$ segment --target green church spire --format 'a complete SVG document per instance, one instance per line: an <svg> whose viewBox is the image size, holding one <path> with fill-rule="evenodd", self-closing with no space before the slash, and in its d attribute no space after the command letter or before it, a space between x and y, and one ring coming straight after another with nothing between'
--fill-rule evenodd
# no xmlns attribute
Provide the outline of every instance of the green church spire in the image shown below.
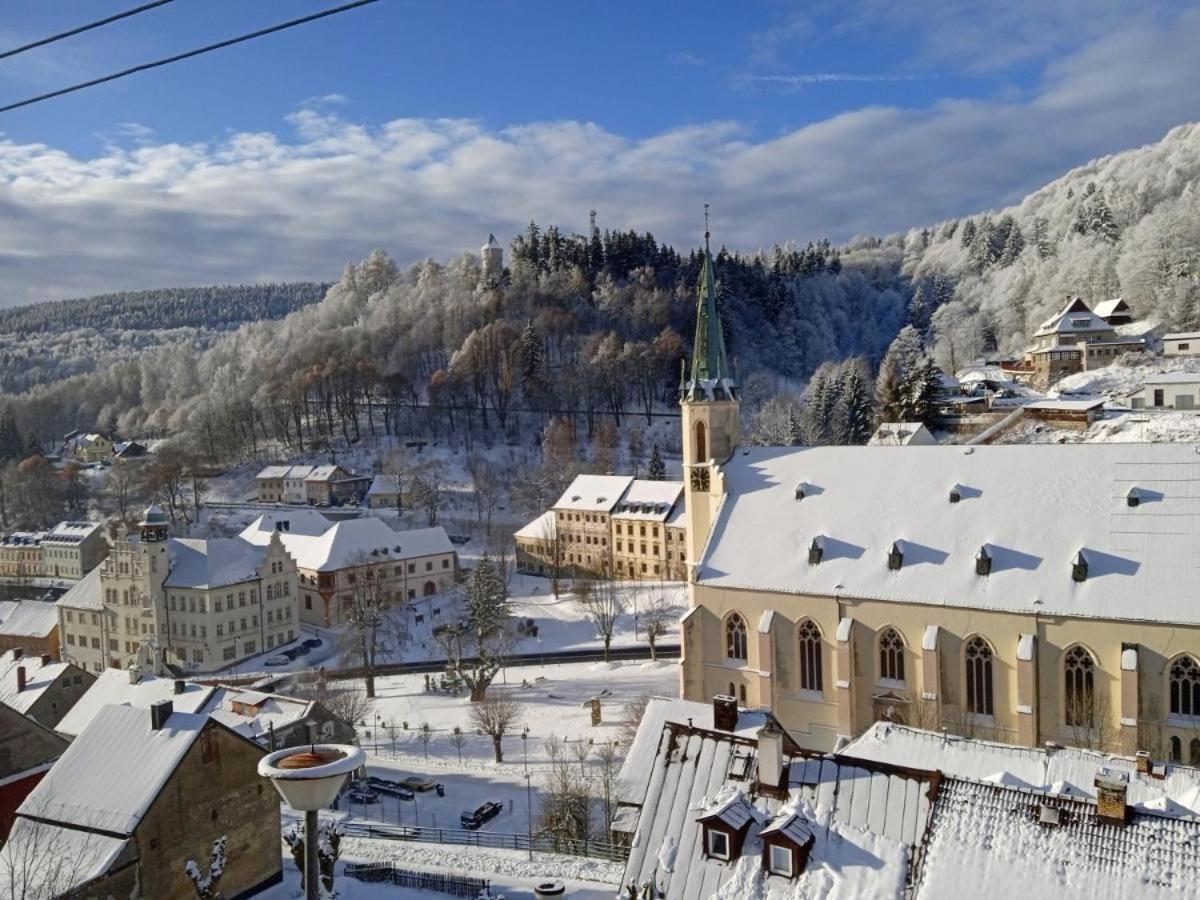
<svg viewBox="0 0 1200 900"><path fill-rule="evenodd" d="M732 373L727 363L722 326L717 308L717 293L713 263L709 246L708 207L705 203L705 242L703 263L698 289L698 302L690 381L687 387L688 394L695 398L699 392L709 394L711 399L727 399L731 397ZM714 383L705 387L704 382Z"/></svg>

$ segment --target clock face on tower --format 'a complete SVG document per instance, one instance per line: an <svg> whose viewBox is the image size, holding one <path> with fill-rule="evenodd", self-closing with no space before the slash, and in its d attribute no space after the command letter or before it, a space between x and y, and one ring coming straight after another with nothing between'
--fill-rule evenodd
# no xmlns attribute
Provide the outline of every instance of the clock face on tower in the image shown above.
<svg viewBox="0 0 1200 900"><path fill-rule="evenodd" d="M694 491L707 492L709 489L709 470L707 466L703 465L699 465L691 467L691 486Z"/></svg>

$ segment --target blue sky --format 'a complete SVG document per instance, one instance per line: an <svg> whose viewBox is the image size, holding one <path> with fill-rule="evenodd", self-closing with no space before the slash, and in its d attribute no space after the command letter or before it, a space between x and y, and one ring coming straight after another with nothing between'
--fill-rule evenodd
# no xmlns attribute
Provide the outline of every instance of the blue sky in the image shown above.
<svg viewBox="0 0 1200 900"><path fill-rule="evenodd" d="M1200 12L1161 0L1011 0L1000 9L962 0L716 3L383 2L208 56L0 116L0 274L8 288L0 304L167 284L336 276L344 263L380 246L404 262L476 248L491 229L506 238L531 218L578 229L594 206L603 225L638 228L682 244L695 239L702 202L713 202L715 232L728 245L748 250L775 242L893 231L1007 203L1090 158L1155 140L1173 125L1198 118ZM13 100L336 4L336 0L179 0L157 10L0 63L0 99ZM135 5L137 0L62 0L15 4L0 23L0 48Z"/></svg>

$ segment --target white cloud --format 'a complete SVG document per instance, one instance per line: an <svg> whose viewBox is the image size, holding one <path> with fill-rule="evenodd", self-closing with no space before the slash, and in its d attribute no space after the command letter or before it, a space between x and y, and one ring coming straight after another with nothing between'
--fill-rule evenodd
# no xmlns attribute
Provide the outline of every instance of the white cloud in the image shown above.
<svg viewBox="0 0 1200 900"><path fill-rule="evenodd" d="M1092 157L1154 140L1174 125L1196 117L1194 47L1200 45L1200 11L1190 11L1162 24L1128 27L1050 65L1037 89L1022 97L943 101L929 108L867 107L759 141L739 122L704 123L633 140L586 121L535 122L495 130L475 121L399 119L375 127L349 121L325 103L308 103L289 118L289 131L242 133L196 145L164 143L141 133L130 147L117 142L92 159L79 159L49 146L0 140L0 303L16 303L120 289L227 281L337 277L343 264L381 246L403 262L477 248L490 230L502 236L519 232L530 219L581 230L589 208L598 208L602 227L637 228L684 247L699 240L703 202L712 202L714 235L732 248L751 249L787 240L843 239L862 231L882 233L1006 203Z"/></svg>

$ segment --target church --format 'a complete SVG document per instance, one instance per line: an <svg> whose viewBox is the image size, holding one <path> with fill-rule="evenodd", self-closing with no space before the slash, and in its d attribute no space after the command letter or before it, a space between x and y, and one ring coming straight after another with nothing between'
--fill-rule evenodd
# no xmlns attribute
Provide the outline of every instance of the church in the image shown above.
<svg viewBox="0 0 1200 900"><path fill-rule="evenodd" d="M1200 447L1190 444L1137 444L752 447L739 445L739 389L727 359L707 232L693 354L680 387L690 607L682 622L681 695L698 702L729 694L743 707L769 709L801 747L831 751L883 720L1026 746L1055 742L1200 764Z"/></svg>

